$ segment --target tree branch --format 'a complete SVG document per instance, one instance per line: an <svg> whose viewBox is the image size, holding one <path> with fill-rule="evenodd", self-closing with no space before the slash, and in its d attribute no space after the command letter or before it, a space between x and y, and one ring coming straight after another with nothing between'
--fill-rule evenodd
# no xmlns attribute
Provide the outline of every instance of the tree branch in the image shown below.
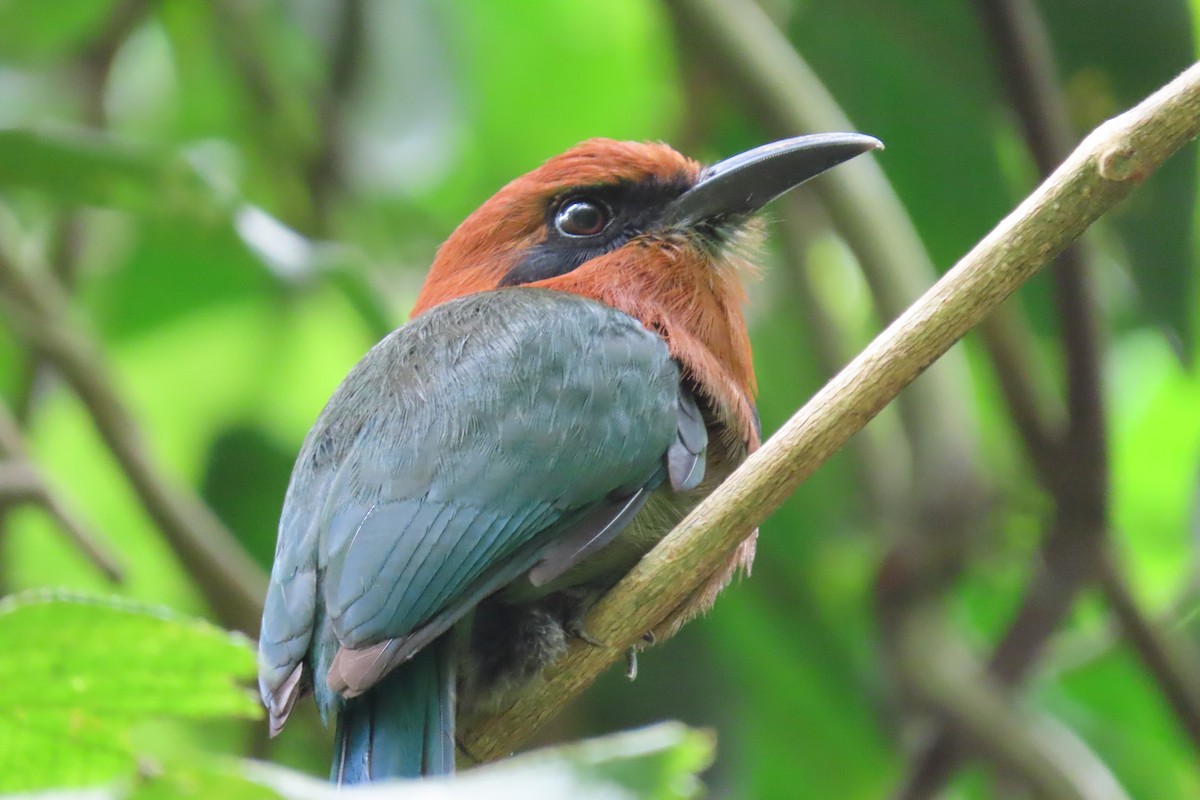
<svg viewBox="0 0 1200 800"><path fill-rule="evenodd" d="M71 322L72 312L65 297L56 284L22 271L0 250L0 303L10 325L25 343L56 370L80 398L148 513L193 578L223 625L256 635L260 621L266 576L202 500L168 483L144 446L140 429L112 387L94 343Z"/></svg>
<svg viewBox="0 0 1200 800"><path fill-rule="evenodd" d="M689 41L704 43L703 58L726 83L731 97L750 106L768 131L788 137L802 131L854 130L854 126L810 68L762 9L750 0L666 0L677 29L687 33ZM895 319L938 274L909 217L877 162L860 158L811 185L858 261L883 320ZM973 412L964 399L970 395L966 361L962 354L953 354L900 398L899 411L913 447L915 487L911 492L927 509L917 509L916 517L947 518L942 511L978 494Z"/></svg>
<svg viewBox="0 0 1200 800"><path fill-rule="evenodd" d="M588 616L587 629L606 646L573 645L568 655L515 695L509 706L464 728L465 748L483 758L494 758L507 752L532 733L636 642L673 612L705 577L722 565L751 528L759 524L836 450L970 329L1176 151L1200 132L1200 63L1131 110L1096 129L1058 170L815 396L601 600Z"/></svg>
<svg viewBox="0 0 1200 800"><path fill-rule="evenodd" d="M1061 432L1065 425L1065 412L1058 396L1043 388L1031 373L1037 373L1031 368L1038 363L1038 354L1030 331L1018 309L1009 304L1001 308L980 326L997 383L1012 422L1025 448L1027 456L1043 486L1048 486L1054 481L1060 458Z"/></svg>
<svg viewBox="0 0 1200 800"><path fill-rule="evenodd" d="M1098 759L1087 751L1084 764L1078 752L1064 754L1051 738L1046 721L1025 711L1010 695L1008 688L995 679L948 627L937 599L918 600L916 608L883 608L882 614L895 613L900 631L894 640L900 645L891 653L901 671L913 677L905 686L910 700L954 733L954 739L988 755L988 762L1022 788L1032 790L1032 796L1049 800L1108 800L1125 795L1111 790L1116 781L1097 781L1093 770ZM1084 746L1076 741L1076 750Z"/></svg>
<svg viewBox="0 0 1200 800"><path fill-rule="evenodd" d="M1039 411L1023 402L1029 393L1014 386L1019 372L1005 370L1004 353L993 347L993 360L1005 386L1011 412L1042 481L1055 503L1055 523L1044 541L1022 604L992 657L992 671L1006 686L1020 682L1071 609L1080 588L1095 574L1107 529L1108 499L1108 464L1102 388L1099 328L1084 251L1077 243L1060 253L1053 272L1055 301L1066 372L1066 426L1049 445L1045 422L1038 423ZM1073 138L1049 39L1036 8L1029 0L975 0L982 27L992 41L996 65L1040 174L1047 175L1069 150ZM925 753L915 759L913 772L899 796L907 800L933 796L949 778L962 754L946 734L936 737Z"/></svg>
<svg viewBox="0 0 1200 800"><path fill-rule="evenodd" d="M0 448L6 459L0 463L0 511L10 504L31 503L39 505L46 511L82 554L110 581L118 583L124 579L118 561L90 529L70 508L29 457L28 450L16 420L6 405L0 402Z"/></svg>
<svg viewBox="0 0 1200 800"><path fill-rule="evenodd" d="M1139 654L1148 671L1154 676L1165 698L1195 746L1200 742L1200 681L1197 677L1195 665L1200 663L1200 655L1187 639L1173 640L1160 633L1158 626L1140 611L1122 573L1111 552L1105 552L1100 559L1099 583L1107 601L1125 636Z"/></svg>
<svg viewBox="0 0 1200 800"><path fill-rule="evenodd" d="M345 113L362 65L366 24L366 10L363 0L342 0L337 6L332 43L329 55L329 73L326 86L317 105L317 122L319 133L319 144L305 170L305 178L313 204L316 228L323 236L329 231L335 196L343 187L342 153L345 137Z"/></svg>
<svg viewBox="0 0 1200 800"><path fill-rule="evenodd" d="M962 531L972 521L975 504L961 500L963 496L979 498L978 479L966 480L955 472L963 466L963 452L941 448L946 436L962 436L962 419L937 408L946 398L934 392L920 398L911 390L900 397L917 407L903 415L914 444L916 481L909 493L917 501L898 515L900 534L884 568L903 563L902 570L891 569L889 581L901 576L912 582L911 591L937 595L957 571L967 543ZM669 3L681 28L691 33L697 30L714 45L705 51L705 58L721 57L724 74L736 76L739 97L750 97L769 127L792 125L834 128L849 124L823 87L785 39L753 4L677 1ZM847 169L830 178L825 198L872 285L879 306L886 314L888 297L896 297L898 282L890 276L914 274L909 262L929 264L910 222L882 175L875 169L875 187ZM1015 310L981 325L982 338L993 361L1002 393L1013 411L1013 419L1041 476L1055 476L1059 440L1051 405L1043 406L1037 388L1014 363L1023 330ZM907 628L898 614L880 617L884 646L903 647L895 639ZM1024 635L1012 640L1023 645L1034 640ZM953 392L955 388L943 382L941 392ZM863 162L860 176L874 165ZM918 676L900 675L901 683ZM914 597L910 609L921 605Z"/></svg>

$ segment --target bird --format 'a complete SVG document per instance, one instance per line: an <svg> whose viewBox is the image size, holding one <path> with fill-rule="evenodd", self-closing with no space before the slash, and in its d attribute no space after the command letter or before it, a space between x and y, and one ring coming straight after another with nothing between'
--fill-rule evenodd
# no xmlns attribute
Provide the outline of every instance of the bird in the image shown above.
<svg viewBox="0 0 1200 800"><path fill-rule="evenodd" d="M338 386L300 447L284 500L259 641L259 686L275 736L301 697L312 693L325 721L335 726L331 780L338 785L449 774L456 768L456 718L489 707L564 653L571 638L590 640L582 621L588 607L760 444L755 377L743 308L762 206L787 190L882 143L861 133L827 133L785 138L706 167L662 143L588 139L507 184L466 218L439 248L408 321L371 348ZM673 614L668 630L705 609L737 571L750 569L756 533Z"/></svg>

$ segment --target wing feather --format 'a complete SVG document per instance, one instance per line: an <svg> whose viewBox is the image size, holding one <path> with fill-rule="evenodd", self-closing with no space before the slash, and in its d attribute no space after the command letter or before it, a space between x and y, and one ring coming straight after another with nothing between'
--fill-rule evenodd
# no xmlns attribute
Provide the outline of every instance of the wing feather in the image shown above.
<svg viewBox="0 0 1200 800"><path fill-rule="evenodd" d="M361 691L445 630L486 595L526 574L552 542L571 535L573 524L597 525L595 510L615 506L609 496L629 496L661 477L667 450L683 446L690 474L697 454L694 430L680 430L679 372L662 339L619 311L583 298L546 290L520 288L481 293L436 307L384 339L349 374L322 413L301 450L285 503L260 648L260 684L278 725L296 697L295 667L305 661L331 667L311 680L324 707L341 701L326 685L349 694Z"/></svg>

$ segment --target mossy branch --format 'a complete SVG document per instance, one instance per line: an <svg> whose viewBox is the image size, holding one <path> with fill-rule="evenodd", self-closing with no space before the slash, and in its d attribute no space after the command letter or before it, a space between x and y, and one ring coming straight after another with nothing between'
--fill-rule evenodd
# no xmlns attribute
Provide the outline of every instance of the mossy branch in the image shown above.
<svg viewBox="0 0 1200 800"><path fill-rule="evenodd" d="M1072 155L1029 197L803 407L772 438L676 528L595 606L587 621L588 631L607 646L574 645L567 656L518 694L507 708L470 725L462 737L467 750L478 757L491 759L510 752L671 613L726 560L747 532L773 512L798 486L935 360L1175 152L1200 133L1200 67L1198 63L1134 108L1097 128Z"/></svg>

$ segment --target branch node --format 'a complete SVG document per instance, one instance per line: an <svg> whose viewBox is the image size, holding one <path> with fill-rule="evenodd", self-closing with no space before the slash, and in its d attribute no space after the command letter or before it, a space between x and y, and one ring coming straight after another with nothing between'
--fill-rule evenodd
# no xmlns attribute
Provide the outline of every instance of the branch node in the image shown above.
<svg viewBox="0 0 1200 800"><path fill-rule="evenodd" d="M1148 173L1135 147L1129 141L1118 141L1100 152L1097 162L1097 168L1101 177L1111 181L1123 182L1128 181L1139 183L1146 177Z"/></svg>

